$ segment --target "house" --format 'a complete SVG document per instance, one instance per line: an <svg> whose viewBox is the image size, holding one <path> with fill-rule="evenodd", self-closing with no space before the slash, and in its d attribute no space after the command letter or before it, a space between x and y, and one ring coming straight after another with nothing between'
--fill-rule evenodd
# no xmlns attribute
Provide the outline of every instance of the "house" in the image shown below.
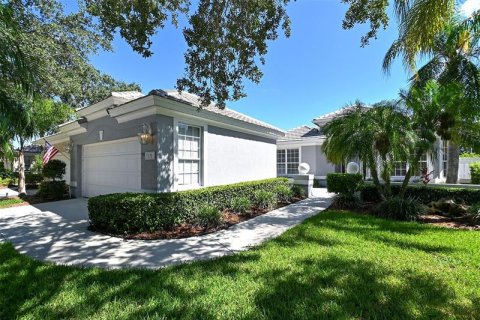
<svg viewBox="0 0 480 320"><path fill-rule="evenodd" d="M39 139L35 142L42 145L45 140L57 147L66 158L69 175L66 180L75 196L89 197L104 194L123 192L166 192L276 177L276 140L285 135L284 131L268 124L230 109L219 109L214 104L200 109L200 97L185 92L154 90L147 95L137 92L114 92L105 100L77 110L78 119L61 125L57 134Z"/></svg>
<svg viewBox="0 0 480 320"><path fill-rule="evenodd" d="M317 117L312 120L313 125L304 125L287 131L285 137L279 138L277 145L277 176L286 176L298 174L298 165L301 163L307 163L310 168L309 174L312 174L321 185L325 185L326 176L328 173L341 172L345 172L346 168L346 163L342 164L334 164L329 162L322 150L322 145L326 137L322 134L322 127L334 118L342 116L357 106L351 106ZM447 151L447 141L442 141L439 137L436 143L435 152L431 154L427 154L422 157L420 164L421 168L427 168L428 172L434 171L430 180L436 183L445 182L448 156ZM408 169L408 163L399 161L396 165L392 174L392 181L399 181L403 179ZM369 171L360 161L360 171L366 179L370 178ZM412 179L412 181L420 181L420 171ZM369 107L362 107L367 110Z"/></svg>
<svg viewBox="0 0 480 320"><path fill-rule="evenodd" d="M37 145L29 145L24 147L24 163L25 171L30 171L30 168L36 156L41 154L42 150L43 150L41 146ZM19 150L17 148L15 151L15 156L13 160L13 161L7 159L3 159L3 163L5 168L11 170L15 172L18 172L19 168L19 164L17 155Z"/></svg>

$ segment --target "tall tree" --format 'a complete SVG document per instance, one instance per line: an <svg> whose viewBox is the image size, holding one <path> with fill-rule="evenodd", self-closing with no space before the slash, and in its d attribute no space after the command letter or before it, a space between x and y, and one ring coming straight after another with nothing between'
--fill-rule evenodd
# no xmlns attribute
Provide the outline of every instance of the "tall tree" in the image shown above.
<svg viewBox="0 0 480 320"><path fill-rule="evenodd" d="M460 148L460 145L471 146L478 143L478 137L471 129L475 128L480 116L480 70L479 65L480 41L480 15L476 14L470 18L464 21L454 18L435 36L429 47L424 49L420 53L430 58L415 74L412 79L412 87L422 87L431 79L437 80L441 86L447 86L451 84L459 85L462 92L459 96L461 100L456 100L454 108L448 108L443 114L443 121L445 130L439 132L444 140L449 140L448 155L447 183L457 183ZM384 69L388 70L393 60L398 56L409 57L408 44L405 39L399 38L391 46L384 59Z"/></svg>

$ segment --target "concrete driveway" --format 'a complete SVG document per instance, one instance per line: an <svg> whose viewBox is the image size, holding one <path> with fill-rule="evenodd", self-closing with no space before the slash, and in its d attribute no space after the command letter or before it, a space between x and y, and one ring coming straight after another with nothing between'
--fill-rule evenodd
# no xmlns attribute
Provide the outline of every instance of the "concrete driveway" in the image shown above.
<svg viewBox="0 0 480 320"><path fill-rule="evenodd" d="M88 220L87 199L75 199L41 204L33 206L23 206L5 209L0 209L0 237L5 241L11 242L19 252L40 260L49 261L61 264L115 268L131 267L144 268L155 268L197 260L205 260L230 254L250 248L278 235L328 207L332 196L323 189L316 192L316 197L304 200L236 225L226 230L211 234L183 239L161 240L125 240L88 231Z"/></svg>

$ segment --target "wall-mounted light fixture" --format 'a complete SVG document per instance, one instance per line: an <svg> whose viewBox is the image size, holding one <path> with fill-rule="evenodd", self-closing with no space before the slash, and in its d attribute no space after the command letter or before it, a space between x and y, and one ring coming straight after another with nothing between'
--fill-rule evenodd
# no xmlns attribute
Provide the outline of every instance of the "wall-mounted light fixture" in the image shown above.
<svg viewBox="0 0 480 320"><path fill-rule="evenodd" d="M102 141L103 139L104 130L99 130L99 140Z"/></svg>
<svg viewBox="0 0 480 320"><path fill-rule="evenodd" d="M142 145L150 144L153 143L153 139L152 130L150 124L146 123L145 122L142 126L143 131L142 133L138 133L139 141Z"/></svg>

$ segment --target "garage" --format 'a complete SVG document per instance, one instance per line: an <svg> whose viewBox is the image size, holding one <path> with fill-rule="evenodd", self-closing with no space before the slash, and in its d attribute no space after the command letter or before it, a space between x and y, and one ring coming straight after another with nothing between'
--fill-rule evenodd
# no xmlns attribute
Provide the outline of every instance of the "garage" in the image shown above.
<svg viewBox="0 0 480 320"><path fill-rule="evenodd" d="M99 143L84 145L82 155L82 195L85 197L91 197L97 195L124 192L137 192L141 190L141 146L137 138L132 138Z"/></svg>

